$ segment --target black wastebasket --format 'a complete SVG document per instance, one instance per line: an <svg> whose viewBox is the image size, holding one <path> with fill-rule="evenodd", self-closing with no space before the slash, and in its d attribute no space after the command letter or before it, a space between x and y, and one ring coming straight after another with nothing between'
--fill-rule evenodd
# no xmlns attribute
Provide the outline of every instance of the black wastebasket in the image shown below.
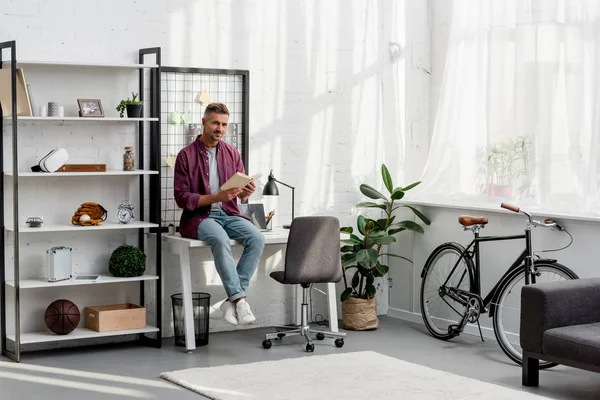
<svg viewBox="0 0 600 400"><path fill-rule="evenodd" d="M209 341L209 328L210 306L210 293L192 293L193 316L195 336L195 343L197 347L207 345ZM185 347L186 343L185 338L185 327L184 318L183 297L181 293L172 294L173 317L175 340L175 345Z"/></svg>

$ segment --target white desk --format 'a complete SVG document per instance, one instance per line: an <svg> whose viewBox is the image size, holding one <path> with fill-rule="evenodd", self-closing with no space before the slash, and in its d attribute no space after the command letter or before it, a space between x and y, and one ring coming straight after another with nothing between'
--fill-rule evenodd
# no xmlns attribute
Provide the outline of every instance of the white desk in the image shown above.
<svg viewBox="0 0 600 400"><path fill-rule="evenodd" d="M186 347L188 351L195 350L195 337L193 315L191 275L190 256L192 248L205 248L211 246L207 242L181 237L178 233L174 235L162 234L163 250L170 252L179 256L182 285L182 293L184 308L184 314ZM335 283L327 283L327 291L330 325L331 331L338 332L338 322ZM286 244L288 238L289 230L282 229L263 234L265 237L265 245L276 244ZM300 325L300 316L299 307L296 307L296 323ZM297 304L301 304L300 286L297 287ZM238 242L231 240L231 246L241 246Z"/></svg>

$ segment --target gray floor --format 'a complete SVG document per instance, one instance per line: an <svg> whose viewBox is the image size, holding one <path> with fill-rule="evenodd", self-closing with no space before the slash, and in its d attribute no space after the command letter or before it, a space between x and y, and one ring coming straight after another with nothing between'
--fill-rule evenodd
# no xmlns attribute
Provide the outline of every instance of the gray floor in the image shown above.
<svg viewBox="0 0 600 400"><path fill-rule="evenodd" d="M290 338L285 345L275 345L269 350L263 350L261 343L266 329L251 330L211 334L209 346L199 348L194 354L188 354L167 339L161 350L131 344L91 347L46 352L26 353L19 365L0 357L0 399L74 399L83 398L87 400L106 399L202 399L203 397L157 378L160 372L190 368L308 356L299 338ZM315 354L326 354L370 350L411 362L481 380L522 390L520 369L505 357L495 342L490 340L483 343L476 337L464 335L446 343L433 339L422 326L382 316L379 330L367 332L348 332L345 346L339 350L329 341L317 342ZM600 399L600 380L597 374L561 366L541 372L539 388L529 391L555 399Z"/></svg>

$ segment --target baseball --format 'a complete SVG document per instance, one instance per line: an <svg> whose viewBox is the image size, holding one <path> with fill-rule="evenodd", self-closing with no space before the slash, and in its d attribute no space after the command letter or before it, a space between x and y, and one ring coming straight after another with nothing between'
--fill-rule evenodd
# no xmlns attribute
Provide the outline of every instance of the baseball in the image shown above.
<svg viewBox="0 0 600 400"><path fill-rule="evenodd" d="M91 219L89 215L87 214L83 214L79 217L79 221L86 221Z"/></svg>

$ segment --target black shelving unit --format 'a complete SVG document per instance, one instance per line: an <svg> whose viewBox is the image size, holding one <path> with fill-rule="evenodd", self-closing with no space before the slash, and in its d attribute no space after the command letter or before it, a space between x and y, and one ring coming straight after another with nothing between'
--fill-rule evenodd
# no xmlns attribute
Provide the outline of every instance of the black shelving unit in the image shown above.
<svg viewBox="0 0 600 400"><path fill-rule="evenodd" d="M154 283L156 326L142 333L121 331L113 336L132 334L138 335L141 342L159 348L162 344L162 292L161 281L162 277L161 252L161 137L160 133L161 119L161 98L160 87L161 65L161 48L139 49L139 64L125 67L139 68L139 87L140 99L150 106L146 111L147 116L141 119L137 124L138 138L138 165L143 167L148 160L150 170L157 173L139 173L139 208L137 217L141 223L130 228L138 230L138 246L144 251L146 237L155 237L155 263L156 275L153 279ZM0 42L0 68L11 68L11 101L12 113L11 117L12 141L12 171L9 175L13 181L13 207L12 226L8 226L3 204L0 208L0 220L2 224L2 231L0 247L0 261L2 265L0 269L0 316L2 347L2 354L17 362L21 360L23 331L21 332L20 294L21 286L19 258L20 248L19 238L21 234L28 234L19 230L19 193L18 134L19 118L17 114L17 50L16 41ZM13 234L14 280L9 283L14 289L14 304L15 330L14 337L7 337L7 307L6 294L7 290L6 269L6 237ZM5 195L5 187L4 150L0 154L0 181L1 200ZM40 63L54 65L91 65L97 67L124 67L124 65L64 63ZM140 304L145 307L146 300L145 280L138 279L140 283ZM83 336L75 336L72 340L85 340L96 336L87 334ZM6 121L0 108L0 125L4 131ZM10 63L5 63L2 56L5 51L10 52ZM53 341L53 339L44 338L38 342L34 338L27 343L39 343ZM147 82L149 86L149 99L143 99ZM144 204L149 204L149 216L144 215ZM155 62L146 66L145 62L151 57L155 57ZM144 146L149 143L149 153L147 161ZM0 134L0 145L4 148L4 137ZM121 229L116 224L111 229ZM70 340L68 334L62 339ZM29 287L49 287L46 285ZM93 235L93 231L84 234ZM40 118L41 124L45 120Z"/></svg>

